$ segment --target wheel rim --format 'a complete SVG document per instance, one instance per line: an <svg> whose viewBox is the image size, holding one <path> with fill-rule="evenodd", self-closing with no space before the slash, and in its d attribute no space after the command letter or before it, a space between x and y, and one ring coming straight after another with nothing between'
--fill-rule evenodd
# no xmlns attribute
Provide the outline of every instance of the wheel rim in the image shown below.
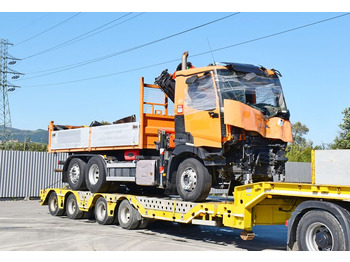
<svg viewBox="0 0 350 262"><path fill-rule="evenodd" d="M77 184L79 180L80 174L80 169L78 164L74 164L69 171L69 173L70 179L73 184Z"/></svg>
<svg viewBox="0 0 350 262"><path fill-rule="evenodd" d="M326 225L320 222L317 222L310 225L307 230L306 233L305 239L308 250L313 251L328 251L333 250L333 246L334 240L332 233Z"/></svg>
<svg viewBox="0 0 350 262"><path fill-rule="evenodd" d="M95 208L96 212L95 211L96 216L99 221L103 221L105 218L107 214L107 209L105 203L101 202L99 202Z"/></svg>
<svg viewBox="0 0 350 262"><path fill-rule="evenodd" d="M131 215L130 209L126 206L125 206L121 208L120 213L120 222L124 223L122 224L127 224L129 222Z"/></svg>
<svg viewBox="0 0 350 262"><path fill-rule="evenodd" d="M97 164L93 164L93 166L92 164L89 170L89 180L90 184L94 185L98 182L99 178L99 166L98 168Z"/></svg>
<svg viewBox="0 0 350 262"><path fill-rule="evenodd" d="M76 210L76 204L73 198L71 198L69 202L67 204L67 210L69 214L74 214Z"/></svg>
<svg viewBox="0 0 350 262"><path fill-rule="evenodd" d="M188 191L192 191L196 188L197 182L197 175L195 171L192 167L189 167L185 169L181 175L181 185L184 190Z"/></svg>

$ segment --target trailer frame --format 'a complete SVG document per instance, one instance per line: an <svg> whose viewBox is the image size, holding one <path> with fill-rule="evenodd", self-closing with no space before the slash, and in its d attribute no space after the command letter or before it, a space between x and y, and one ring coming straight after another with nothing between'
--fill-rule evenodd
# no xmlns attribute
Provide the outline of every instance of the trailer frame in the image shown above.
<svg viewBox="0 0 350 262"><path fill-rule="evenodd" d="M297 233L302 217L309 212L315 210L330 213L339 223L344 236L344 250L350 250L350 186L324 185L297 183L260 182L236 187L232 196L221 199L209 198L205 201L197 203L184 201L179 198L152 196L146 196L123 193L93 193L86 191L76 191L65 188L51 188L41 190L40 199L40 205L50 205L49 200L51 193L57 194L57 207L61 216L66 208L66 199L73 193L77 201L79 210L87 214L91 213L100 197L104 198L106 205L106 214L111 222L117 216L118 208L123 200L127 200L136 211L134 215L137 221L162 220L188 224L194 224L210 226L223 226L242 230L241 237L246 240L254 239L253 226L258 225L282 225L288 225L287 250L299 250L298 244Z"/></svg>

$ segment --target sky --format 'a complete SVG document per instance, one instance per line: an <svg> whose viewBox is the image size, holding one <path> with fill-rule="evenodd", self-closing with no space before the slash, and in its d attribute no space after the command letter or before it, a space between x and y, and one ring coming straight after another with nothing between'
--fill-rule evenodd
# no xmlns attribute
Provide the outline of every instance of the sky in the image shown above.
<svg viewBox="0 0 350 262"><path fill-rule="evenodd" d="M249 11L245 8L221 8L220 12L191 12L172 12L148 8L111 8L112 13L105 7L102 13L100 8L86 10L82 8L48 8L43 10L38 7L24 9L11 6L8 10L0 13L0 38L7 40L14 45L9 46L9 55L21 59L9 68L25 74L16 80L8 79L12 84L21 86L14 91L8 93L11 111L12 127L26 130L46 129L50 121L54 120L56 124L79 125L88 125L95 120L112 122L120 118L134 114L138 117L139 111L139 91L140 77L144 77L146 83L153 84L156 77L166 68L172 73L180 62L183 52L189 51L189 59L195 67L205 66L213 62L233 62L253 64L278 69L282 75L281 82L292 123L299 121L310 129L307 137L316 145L332 142L340 130L339 125L342 121L342 111L350 105L350 87L348 82L350 54L350 15L343 15L350 9L338 10L324 8L321 12L312 12L312 7L302 12L271 11L264 9L262 13L258 10ZM341 16L324 22L319 21ZM337 12L323 12L329 10Z"/></svg>

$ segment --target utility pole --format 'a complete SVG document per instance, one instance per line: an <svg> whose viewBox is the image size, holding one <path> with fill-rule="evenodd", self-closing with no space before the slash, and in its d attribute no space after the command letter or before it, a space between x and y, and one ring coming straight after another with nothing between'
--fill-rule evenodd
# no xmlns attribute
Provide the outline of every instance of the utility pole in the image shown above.
<svg viewBox="0 0 350 262"><path fill-rule="evenodd" d="M8 52L8 45L13 45L7 41L9 40L4 39L0 39L0 143L11 140L12 137L11 132L12 125L11 120L10 107L9 105L8 92L14 91L15 89L21 87L11 84L7 79L7 74L13 74L12 79L18 79L20 75L24 75L8 67L14 65L19 59L12 57Z"/></svg>

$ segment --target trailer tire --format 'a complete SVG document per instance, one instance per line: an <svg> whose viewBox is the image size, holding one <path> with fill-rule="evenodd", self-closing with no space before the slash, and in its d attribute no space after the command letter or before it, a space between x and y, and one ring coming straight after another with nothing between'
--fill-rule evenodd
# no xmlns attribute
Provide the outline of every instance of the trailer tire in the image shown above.
<svg viewBox="0 0 350 262"><path fill-rule="evenodd" d="M104 161L98 156L93 156L88 162L86 169L85 180L86 178L86 184L89 190L93 193L101 192L105 192L106 193L108 191L109 185L106 181L106 170Z"/></svg>
<svg viewBox="0 0 350 262"><path fill-rule="evenodd" d="M212 183L212 179L207 168L198 160L194 158L188 158L183 161L179 166L176 175L176 179L177 191L182 199L186 201L197 202L205 200L209 194L211 187Z"/></svg>
<svg viewBox="0 0 350 262"><path fill-rule="evenodd" d="M299 250L304 251L345 251L345 240L344 233L340 224L334 216L328 212L323 210L311 210L304 215L299 222L297 229L296 239L298 246Z"/></svg>
<svg viewBox="0 0 350 262"><path fill-rule="evenodd" d="M111 225L114 221L114 216L108 216L108 205L106 200L102 197L100 197L96 202L94 212L95 216L95 220L99 223L97 224L106 225Z"/></svg>
<svg viewBox="0 0 350 262"><path fill-rule="evenodd" d="M118 210L118 221L120 226L124 229L133 230L131 229L136 229L140 224L140 220L137 219L137 212L138 212L130 203L127 199L124 199L120 204Z"/></svg>
<svg viewBox="0 0 350 262"><path fill-rule="evenodd" d="M79 208L77 200L74 194L70 194L67 199L66 202L66 213L68 218L73 219L79 219L83 217L84 213L83 211L79 210Z"/></svg>
<svg viewBox="0 0 350 262"><path fill-rule="evenodd" d="M67 171L67 181L69 185L72 190L85 190L86 188L85 175L85 171L86 163L82 160L78 158L73 158L69 163Z"/></svg>
<svg viewBox="0 0 350 262"><path fill-rule="evenodd" d="M52 192L49 197L48 204L49 211L52 216L60 216L64 215L65 211L65 209L60 209L58 205L58 198L56 192Z"/></svg>
<svg viewBox="0 0 350 262"><path fill-rule="evenodd" d="M148 225L149 221L150 220L146 218L142 218L137 228L138 229L145 229Z"/></svg>

